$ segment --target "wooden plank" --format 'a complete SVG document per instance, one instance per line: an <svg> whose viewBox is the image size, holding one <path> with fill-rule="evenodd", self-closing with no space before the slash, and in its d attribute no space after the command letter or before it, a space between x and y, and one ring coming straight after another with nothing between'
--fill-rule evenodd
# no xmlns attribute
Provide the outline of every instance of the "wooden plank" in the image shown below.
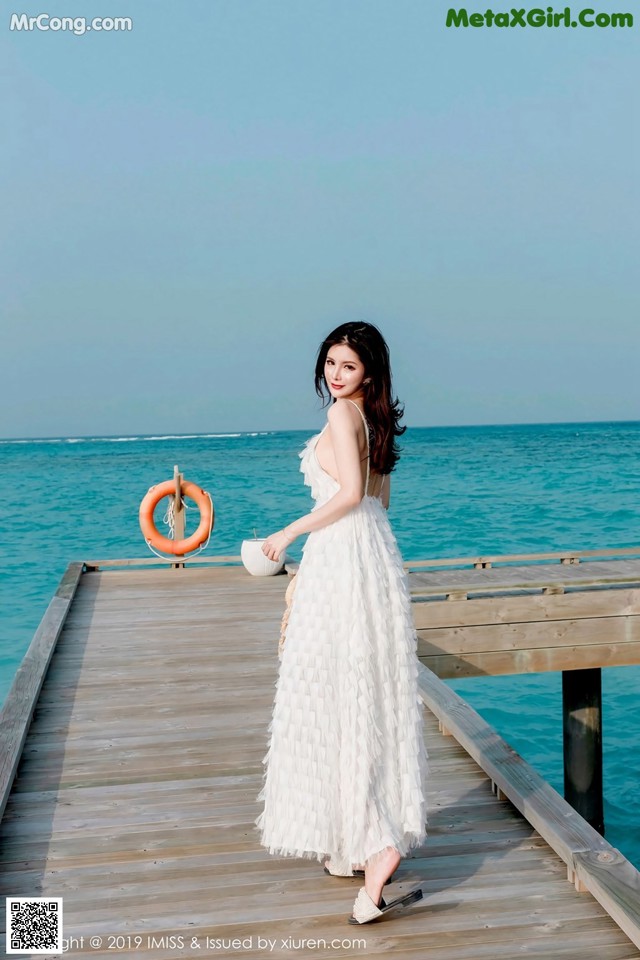
<svg viewBox="0 0 640 960"><path fill-rule="evenodd" d="M640 560L619 560L605 561L593 560L586 564L574 565L531 563L520 565L508 565L488 569L452 568L428 571L413 570L409 574L413 594L423 591L425 595L440 594L463 590L487 593L498 589L509 590L542 589L546 587L585 585L640 583Z"/></svg>
<svg viewBox="0 0 640 960"><path fill-rule="evenodd" d="M195 886L224 887L231 883L260 882L269 883L292 879L317 879L318 863L311 860L296 862L291 858L278 859L260 855L255 851L247 850L243 852L237 851L212 854L198 853L179 859L164 858L157 861L157 869L151 877L147 863L139 861L125 861L118 869L123 886L129 890L133 884L143 892L154 884L166 881L172 883L186 879ZM446 881L461 880L469 876L470 866L474 877L483 877L481 889L488 883L500 883L507 874L512 878L517 875L533 884L545 885L547 876L561 881L565 893L564 866L561 861L546 866L544 877L540 871L541 853L548 847L540 838L541 846L522 849L514 845L479 845L473 848L475 859L470 863L466 844L448 844L437 857L411 857L402 862L401 871L406 874L424 873L425 882L432 884L432 889L444 889ZM60 891L82 888L88 891L108 890L113 880L102 864L77 864L66 864L58 876ZM7 888L19 883L23 886L31 878L36 879L42 868L24 862L10 865L2 872L2 883ZM469 885L469 898L475 891L475 885Z"/></svg>
<svg viewBox="0 0 640 960"><path fill-rule="evenodd" d="M170 567L176 560L153 557L142 557L144 558L85 560L85 566L88 571L95 571L117 567L158 566ZM225 565L235 563L243 567L241 555L220 555L209 557L199 555L194 559L185 558L184 563L190 566L217 564Z"/></svg>
<svg viewBox="0 0 640 960"><path fill-rule="evenodd" d="M578 880L604 905L610 915L635 944L639 946L638 931L640 927L640 874L630 862L617 850L613 848L609 851L598 851L592 850L576 851L574 855L574 866Z"/></svg>
<svg viewBox="0 0 640 960"><path fill-rule="evenodd" d="M268 918L256 926L241 922L221 928L210 922L198 929L197 946L192 946L193 926L186 929L183 946L158 943L159 938L175 935L175 928L161 923L155 930L156 940L149 943L145 933L141 938L141 946L131 943L131 954L161 960L180 960L199 955L204 957L240 955L248 960L291 960L292 956L317 959L328 954L337 960L388 955L399 960L511 960L520 955L536 960L637 960L638 954L629 952L629 944L611 942L611 932L597 926L598 921L582 919L578 925L569 918L556 917L547 925L522 913L519 919L501 928L494 928L482 922L478 909L473 917L471 913L460 930L440 919L451 909L446 903L434 905L436 916L433 934L406 929L411 919L408 911L397 913L398 923L389 918L363 927L346 927L344 911L296 920L288 926ZM91 950L91 956L100 960L114 955L114 950L106 948L108 933L117 934L117 929L100 926L104 947ZM208 953L206 936L211 938Z"/></svg>
<svg viewBox="0 0 640 960"><path fill-rule="evenodd" d="M8 798L44 678L81 576L83 564L73 563L68 566L16 673L0 714L0 820Z"/></svg>
<svg viewBox="0 0 640 960"><path fill-rule="evenodd" d="M442 596L450 598L450 602L467 599L471 593L484 597L503 595L507 596L536 591L551 593L560 586L574 590L637 585L640 581L640 577L636 574L627 576L621 574L555 578L541 575L534 576L524 572L526 568L513 568L519 576L513 575L509 578L483 581L479 579L469 580L464 579L426 582L419 579L421 575L409 574L412 598L413 602Z"/></svg>
<svg viewBox="0 0 640 960"><path fill-rule="evenodd" d="M527 650L461 654L453 655L424 655L421 637L418 648L419 658L425 667L441 679L457 679L466 677L560 671L567 669L635 665L640 663L640 643L607 643L583 645L576 644L566 647L552 647Z"/></svg>
<svg viewBox="0 0 640 960"><path fill-rule="evenodd" d="M630 617L640 616L640 589L623 589L582 590L558 595L497 596L461 601L413 601L412 608L416 627L421 630L434 629L459 630L464 627L475 627L484 625L507 624L519 625L537 621L545 624L569 620L576 621L584 619Z"/></svg>
<svg viewBox="0 0 640 960"><path fill-rule="evenodd" d="M407 562L407 566L418 568L471 565L475 566L490 563L516 563L554 560L561 563L588 558L613 559L625 557L630 558L640 558L640 547L629 548L606 548L585 551L575 550L532 553L534 554L481 555L472 557L423 559Z"/></svg>
<svg viewBox="0 0 640 960"><path fill-rule="evenodd" d="M614 645L636 647L640 641L640 616L597 617L586 619L566 619L541 621L529 620L525 621L464 626L447 628L419 629L421 656L438 655L443 653L464 655L473 653L502 652L522 653L537 648L556 648L561 651L569 647L596 646L605 642Z"/></svg>
<svg viewBox="0 0 640 960"><path fill-rule="evenodd" d="M588 583L640 581L639 564L632 559L625 561L615 557L640 557L640 549L626 548L618 550L576 551L569 553L552 553L497 555L489 557L447 558L428 560L403 561L404 569L417 577L421 576L420 571L434 567L434 572L422 575L422 583L427 586L424 577L434 578L441 567L444 574L447 568L469 566L473 567L486 562L506 564L498 569L448 571L449 578L457 574L476 575L499 574L501 578L509 577L515 569L528 574L523 586L529 581L540 579L540 569L545 569L540 561L557 560L559 569L553 571L552 577L573 577L575 564L563 564L562 559L593 557L589 562L599 569L608 567L619 570L620 574L609 577L597 575L587 570L576 573L576 581ZM154 557L90 560L85 561L85 570L90 571L109 570L115 568L136 568L153 567L170 569L173 561ZM191 570L219 565L223 568L232 565L246 573L240 555L225 555L207 556L199 555L194 558L184 560ZM286 558L281 574L294 575L297 571L300 562ZM607 564L595 558L610 558L611 562ZM516 567L507 565L517 563L529 565ZM545 578L550 575L545 570Z"/></svg>

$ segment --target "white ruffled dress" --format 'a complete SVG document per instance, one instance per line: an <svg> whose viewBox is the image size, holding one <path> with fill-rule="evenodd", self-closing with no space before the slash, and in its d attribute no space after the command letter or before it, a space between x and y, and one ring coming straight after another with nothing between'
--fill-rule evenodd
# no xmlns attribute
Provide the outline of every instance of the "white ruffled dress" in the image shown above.
<svg viewBox="0 0 640 960"><path fill-rule="evenodd" d="M257 798L265 806L255 821L262 843L271 854L319 859L331 856L333 865L361 864L393 845L404 857L412 848L423 843L427 835L426 792L428 757L423 735L422 703L418 693L417 637L412 616L410 594L400 552L381 499L368 495L344 517L308 535L299 567L278 675L261 791ZM300 454L302 473L318 509L338 491L339 483L321 468L314 450L322 431L308 440Z"/></svg>

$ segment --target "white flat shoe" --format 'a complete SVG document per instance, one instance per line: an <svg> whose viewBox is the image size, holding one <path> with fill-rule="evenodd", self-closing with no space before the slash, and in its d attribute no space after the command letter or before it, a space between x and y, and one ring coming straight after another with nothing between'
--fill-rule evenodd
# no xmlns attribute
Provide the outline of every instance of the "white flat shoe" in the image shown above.
<svg viewBox="0 0 640 960"><path fill-rule="evenodd" d="M423 898L422 889L418 887L401 897L394 900L387 904L382 896L377 906L362 886L359 891L353 907L353 914L347 919L350 924L359 924L371 922L399 905L407 905Z"/></svg>

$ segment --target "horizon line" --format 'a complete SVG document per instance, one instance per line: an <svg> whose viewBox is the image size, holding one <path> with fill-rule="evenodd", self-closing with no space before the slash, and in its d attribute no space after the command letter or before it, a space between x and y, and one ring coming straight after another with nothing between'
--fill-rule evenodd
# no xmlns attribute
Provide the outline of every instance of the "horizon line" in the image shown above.
<svg viewBox="0 0 640 960"><path fill-rule="evenodd" d="M290 428L239 430L230 429L208 432L177 433L161 434L157 432L145 433L139 432L128 434L121 433L101 434L0 437L0 443L88 440L116 440L129 441L155 439L160 440L179 439L226 438L256 435L269 435L277 433L304 432L309 428ZM529 426L565 426L605 424L623 424L640 423L639 419L604 419L606 420L554 421L523 421L496 423L437 424L407 426L407 429L456 429Z"/></svg>

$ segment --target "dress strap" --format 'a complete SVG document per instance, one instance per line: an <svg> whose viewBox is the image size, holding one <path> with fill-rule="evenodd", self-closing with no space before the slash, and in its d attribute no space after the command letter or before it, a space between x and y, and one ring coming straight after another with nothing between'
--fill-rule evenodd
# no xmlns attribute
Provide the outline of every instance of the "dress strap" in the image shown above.
<svg viewBox="0 0 640 960"><path fill-rule="evenodd" d="M363 412L358 404L348 398L345 398L357 408L361 416L364 423L367 442L367 471L364 491L367 496L369 483L370 465L370 456L369 433L369 426Z"/></svg>

